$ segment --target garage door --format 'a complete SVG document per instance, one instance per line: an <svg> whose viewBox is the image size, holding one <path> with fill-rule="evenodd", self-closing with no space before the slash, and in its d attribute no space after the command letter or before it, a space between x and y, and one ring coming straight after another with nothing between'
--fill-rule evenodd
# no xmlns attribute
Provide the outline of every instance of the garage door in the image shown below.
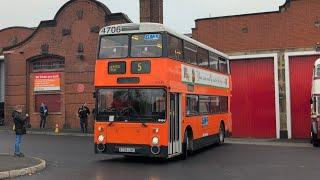
<svg viewBox="0 0 320 180"><path fill-rule="evenodd" d="M274 69L273 58L265 58L261 59L250 59L234 60L230 61L231 65L231 69L233 88L231 104L231 108L233 123L233 135L236 137L276 138L276 126L275 103Z"/></svg>
<svg viewBox="0 0 320 180"><path fill-rule="evenodd" d="M292 134L292 138L310 138L310 104L311 88L313 65L315 60L319 58L320 56L297 56L295 57L290 57L289 60L290 79L291 109L291 116Z"/></svg>

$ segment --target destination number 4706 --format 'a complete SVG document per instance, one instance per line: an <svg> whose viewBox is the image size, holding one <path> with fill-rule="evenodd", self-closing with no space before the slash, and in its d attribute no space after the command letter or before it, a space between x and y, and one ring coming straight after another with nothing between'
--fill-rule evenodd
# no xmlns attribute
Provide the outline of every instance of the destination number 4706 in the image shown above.
<svg viewBox="0 0 320 180"><path fill-rule="evenodd" d="M122 27L120 26L115 26L111 27L107 27L103 28L101 32L105 34L107 34L120 33L122 31Z"/></svg>

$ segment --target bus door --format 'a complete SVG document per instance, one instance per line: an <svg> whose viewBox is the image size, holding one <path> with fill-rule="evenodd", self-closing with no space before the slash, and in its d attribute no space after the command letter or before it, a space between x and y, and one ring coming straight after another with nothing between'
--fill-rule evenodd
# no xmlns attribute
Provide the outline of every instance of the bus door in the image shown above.
<svg viewBox="0 0 320 180"><path fill-rule="evenodd" d="M168 152L169 156L172 155L177 155L181 153L182 151L181 132L182 117L181 104L181 94L175 93L170 93L170 110L169 129L169 143Z"/></svg>

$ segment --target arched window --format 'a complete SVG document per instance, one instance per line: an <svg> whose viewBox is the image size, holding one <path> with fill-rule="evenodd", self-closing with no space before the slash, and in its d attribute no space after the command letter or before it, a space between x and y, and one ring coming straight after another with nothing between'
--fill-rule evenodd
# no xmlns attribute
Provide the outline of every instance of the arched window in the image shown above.
<svg viewBox="0 0 320 180"><path fill-rule="evenodd" d="M48 58L44 59L41 59L33 61L31 65L32 65L32 69L33 71L46 70L51 70L64 69L65 65L65 61L61 59L53 58Z"/></svg>

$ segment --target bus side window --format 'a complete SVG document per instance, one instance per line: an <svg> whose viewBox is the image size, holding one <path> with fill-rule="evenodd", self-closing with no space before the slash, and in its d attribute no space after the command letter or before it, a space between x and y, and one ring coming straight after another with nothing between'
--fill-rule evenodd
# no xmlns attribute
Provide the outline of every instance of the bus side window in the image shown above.
<svg viewBox="0 0 320 180"><path fill-rule="evenodd" d="M218 71L218 65L219 61L218 56L214 53L210 52L209 55L210 69Z"/></svg>
<svg viewBox="0 0 320 180"><path fill-rule="evenodd" d="M227 113L228 111L228 97L224 96L220 96L220 107L221 113Z"/></svg>
<svg viewBox="0 0 320 180"><path fill-rule="evenodd" d="M179 60L183 60L183 49L182 40L170 35L168 35L168 56L171 58Z"/></svg>
<svg viewBox="0 0 320 180"><path fill-rule="evenodd" d="M186 103L187 109L187 114L186 112L187 116L199 115L197 114L199 114L199 99L197 95L187 95Z"/></svg>
<svg viewBox="0 0 320 180"><path fill-rule="evenodd" d="M196 61L197 55L197 46L193 45L193 44L186 41L184 41L184 56L185 62L190 63L196 65L197 65L197 59Z"/></svg>
<svg viewBox="0 0 320 180"><path fill-rule="evenodd" d="M198 65L201 67L208 68L209 66L209 62L208 58L209 56L208 51L202 48L198 48L198 52L197 57Z"/></svg>
<svg viewBox="0 0 320 180"><path fill-rule="evenodd" d="M228 73L227 65L227 61L225 59L221 58L219 58L219 71L223 73Z"/></svg>
<svg viewBox="0 0 320 180"><path fill-rule="evenodd" d="M218 96L211 96L210 99L210 105L211 113L214 114L220 114L220 101Z"/></svg>

